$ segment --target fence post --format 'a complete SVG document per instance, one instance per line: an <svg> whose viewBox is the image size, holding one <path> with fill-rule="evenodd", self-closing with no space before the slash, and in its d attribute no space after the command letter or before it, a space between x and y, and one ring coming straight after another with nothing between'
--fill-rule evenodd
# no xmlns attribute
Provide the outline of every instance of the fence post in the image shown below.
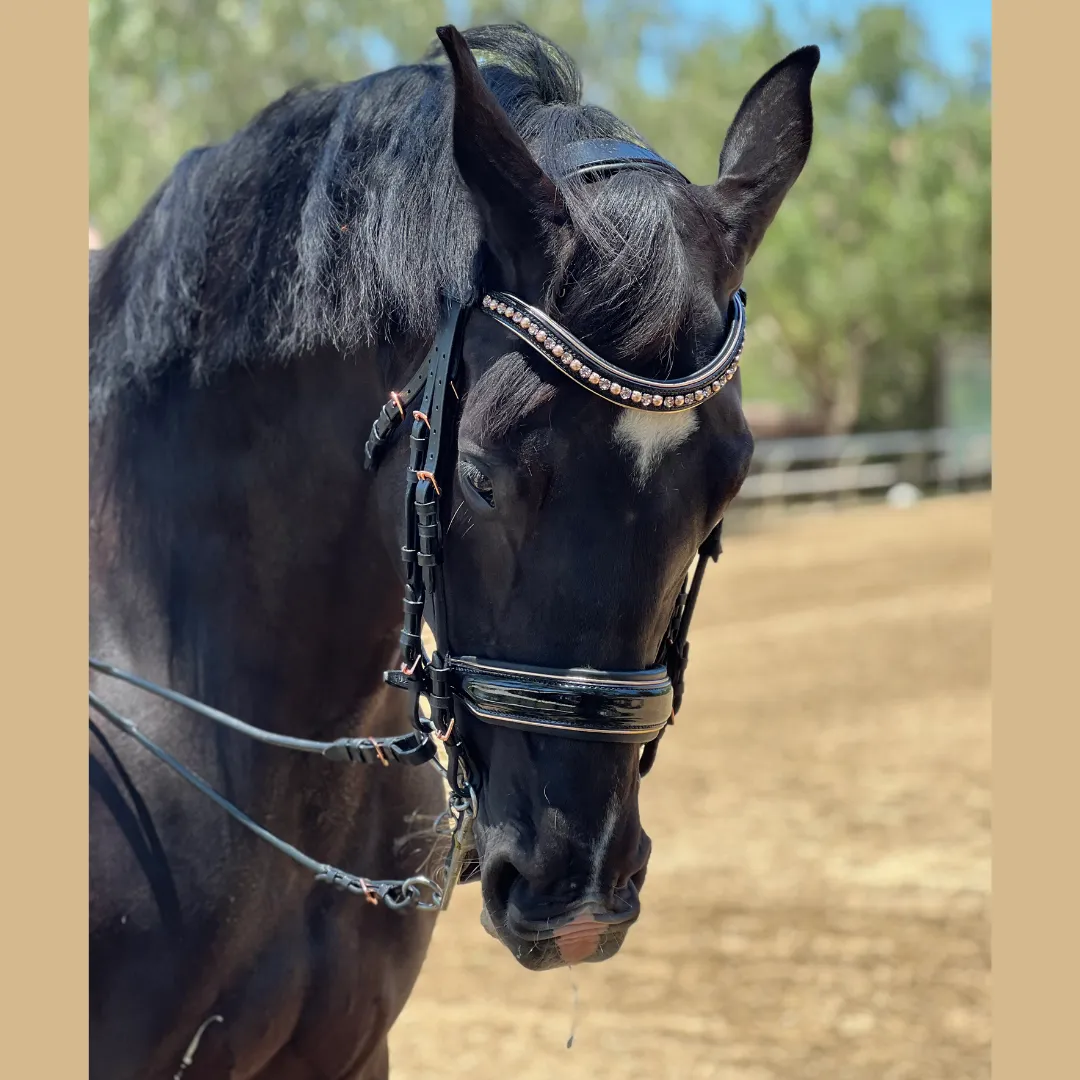
<svg viewBox="0 0 1080 1080"><path fill-rule="evenodd" d="M849 483L846 488L840 484L835 494L835 507L842 508L857 505L860 499L861 490L858 481L858 474L860 466L865 462L867 455L860 443L850 437L844 444L842 449L836 460L839 466L851 469L854 482Z"/></svg>

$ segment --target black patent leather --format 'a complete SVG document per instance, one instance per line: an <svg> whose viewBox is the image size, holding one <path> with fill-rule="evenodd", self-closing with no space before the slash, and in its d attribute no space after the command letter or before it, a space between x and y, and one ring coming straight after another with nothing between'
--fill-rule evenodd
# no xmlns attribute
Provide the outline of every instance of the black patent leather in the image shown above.
<svg viewBox="0 0 1080 1080"><path fill-rule="evenodd" d="M472 658L454 658L451 662L453 687L471 715L487 723L591 741L611 741L643 744L652 741L667 724L673 712L673 687L664 667L634 672L605 672L588 669L553 670Z"/></svg>

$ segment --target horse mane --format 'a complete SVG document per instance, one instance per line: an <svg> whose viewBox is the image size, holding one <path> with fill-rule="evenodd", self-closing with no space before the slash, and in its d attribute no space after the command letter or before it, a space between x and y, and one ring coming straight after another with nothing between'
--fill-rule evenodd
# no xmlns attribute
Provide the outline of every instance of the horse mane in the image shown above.
<svg viewBox="0 0 1080 1080"><path fill-rule="evenodd" d="M451 136L452 82L442 47L437 41L420 61L336 86L296 88L267 107L228 141L186 153L124 234L90 260L90 415L100 415L125 387L147 390L165 373L185 369L197 385L233 363L285 362L325 343L345 352L400 338L431 339L447 298L467 303L474 299L480 242L478 218L454 164ZM596 286L625 354L642 347L645 324L673 340L687 289L687 272L675 226L675 204L694 195L653 174L629 172L610 177L599 196L571 183L563 191L582 244L567 272ZM477 27L464 34L498 100L543 166L573 139L603 137L644 140L605 109L582 104L582 77L569 55L543 36L520 24Z"/></svg>

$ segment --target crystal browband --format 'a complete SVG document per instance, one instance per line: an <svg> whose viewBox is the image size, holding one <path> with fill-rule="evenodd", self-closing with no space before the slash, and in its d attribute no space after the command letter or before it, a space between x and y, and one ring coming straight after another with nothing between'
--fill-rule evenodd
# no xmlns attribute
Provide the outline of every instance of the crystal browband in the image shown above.
<svg viewBox="0 0 1080 1080"><path fill-rule="evenodd" d="M483 298L482 307L484 311L529 344L552 364L595 394L624 407L656 411L678 411L694 408L721 390L737 371L745 339L746 321L744 292L740 289L732 296L727 333L723 346L711 362L688 377L677 380L654 380L635 375L607 362L546 315L509 293L493 292Z"/></svg>

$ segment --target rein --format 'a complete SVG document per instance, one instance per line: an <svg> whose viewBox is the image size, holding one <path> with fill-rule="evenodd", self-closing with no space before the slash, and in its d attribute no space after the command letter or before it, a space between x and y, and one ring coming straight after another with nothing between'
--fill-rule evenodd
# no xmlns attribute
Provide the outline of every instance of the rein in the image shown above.
<svg viewBox="0 0 1080 1080"><path fill-rule="evenodd" d="M451 303L426 358L402 390L392 392L373 423L365 448L365 469L375 471L386 448L413 405L404 501L405 543L401 552L405 570L400 668L383 673L385 681L409 694L412 731L404 735L319 742L272 733L91 657L89 667L100 675L120 680L263 743L353 764L434 765L449 785L448 809L435 829L452 837L441 884L423 874L400 880L368 880L313 859L260 826L91 691L90 708L159 759L241 824L326 883L394 909L445 910L473 844L478 792L458 724L460 716L523 731L591 741L642 745L639 769L643 777L654 764L659 741L681 706L689 650L688 633L707 563L721 554L721 521L700 546L693 576L685 578L654 666L640 671L601 671L589 668L552 669L487 658L450 655L446 625L441 496L451 483L452 454L445 451L455 433L453 380L460 363L464 328L473 309L493 319L578 385L619 407L655 412L677 412L695 408L722 390L738 369L746 332L745 293L740 288L731 299L726 337L716 357L690 376L675 380L649 380L610 364L547 315L506 292L490 292L473 308ZM626 168L659 170L688 182L671 164L645 147L599 138L571 144L562 155L563 177L578 174L595 177ZM436 649L428 656L421 639L425 618L435 637ZM436 756L439 743L446 749L445 768Z"/></svg>

